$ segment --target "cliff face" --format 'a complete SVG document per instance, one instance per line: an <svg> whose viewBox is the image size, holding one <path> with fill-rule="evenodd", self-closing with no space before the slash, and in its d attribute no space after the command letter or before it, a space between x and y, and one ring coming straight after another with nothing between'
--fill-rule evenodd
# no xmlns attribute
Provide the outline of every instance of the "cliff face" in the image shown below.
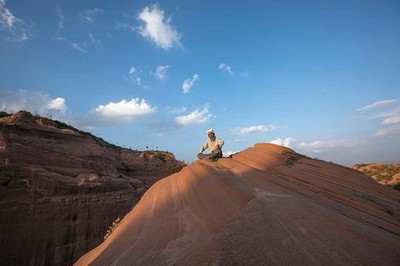
<svg viewBox="0 0 400 266"><path fill-rule="evenodd" d="M185 164L176 160L171 153L157 151L141 152L124 149L109 144L101 139L80 131L56 121L33 116L26 112L20 112L13 115L0 118L0 265L70 265L88 250L101 243L108 227L116 219L123 216L135 205L146 190L157 180L180 170Z"/></svg>
<svg viewBox="0 0 400 266"><path fill-rule="evenodd" d="M155 183L145 194L133 210L126 215L112 234L100 245L78 260L75 265L398 265L400 258L400 192L392 188L379 185L363 174L352 169L302 156L289 149L271 144L258 144L229 158L223 158L214 163L206 160L197 161L178 172Z"/></svg>

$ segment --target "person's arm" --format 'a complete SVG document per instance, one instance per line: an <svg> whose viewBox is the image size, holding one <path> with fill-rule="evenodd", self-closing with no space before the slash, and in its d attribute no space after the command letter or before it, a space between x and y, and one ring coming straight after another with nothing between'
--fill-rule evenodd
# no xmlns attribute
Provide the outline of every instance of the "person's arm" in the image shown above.
<svg viewBox="0 0 400 266"><path fill-rule="evenodd" d="M198 153L201 153L208 148L208 142L206 141L200 149L200 152Z"/></svg>

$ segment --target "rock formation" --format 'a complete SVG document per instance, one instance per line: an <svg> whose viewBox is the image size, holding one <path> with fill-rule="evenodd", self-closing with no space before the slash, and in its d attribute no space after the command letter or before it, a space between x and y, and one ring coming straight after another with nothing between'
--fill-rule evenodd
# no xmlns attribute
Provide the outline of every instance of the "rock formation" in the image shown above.
<svg viewBox="0 0 400 266"><path fill-rule="evenodd" d="M0 118L0 265L70 265L86 252L103 241L108 227L113 221L129 212L148 188L157 180L180 170L185 164L176 160L171 153L156 151L140 152L120 148L90 134L80 131L61 122L34 116L27 112L21 112Z"/></svg>
<svg viewBox="0 0 400 266"><path fill-rule="evenodd" d="M206 160L197 161L153 185L145 194L133 210L126 215L111 235L100 245L79 259L75 265L399 265L400 257L400 192L392 188L379 185L370 178L356 170L302 156L289 149L271 144L257 144L229 158L223 158L214 163Z"/></svg>

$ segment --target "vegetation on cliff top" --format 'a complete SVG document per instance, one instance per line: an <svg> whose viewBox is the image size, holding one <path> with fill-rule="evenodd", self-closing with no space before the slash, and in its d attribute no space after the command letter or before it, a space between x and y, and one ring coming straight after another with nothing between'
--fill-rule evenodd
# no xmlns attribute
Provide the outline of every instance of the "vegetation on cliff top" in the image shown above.
<svg viewBox="0 0 400 266"><path fill-rule="evenodd" d="M0 118L6 117L14 115L18 115L22 117L32 117L33 120L52 127L60 129L67 129L77 133L81 135L90 137L94 140L100 145L104 147L116 149L124 149L138 152L142 152L152 157L155 157L165 162L172 160L175 160L175 156L171 152L165 151L154 150L142 151L135 150L128 148L124 148L108 142L102 138L94 135L88 132L80 130L72 126L58 120L53 119L44 117L37 115L33 115L27 111L20 111L14 114L10 114L4 111L0 111Z"/></svg>
<svg viewBox="0 0 400 266"><path fill-rule="evenodd" d="M400 174L400 164L387 164L373 163L371 164L357 164L353 166L353 168L369 176L379 183L385 185L389 185L394 187L395 188L400 190L400 180L396 180L396 176Z"/></svg>

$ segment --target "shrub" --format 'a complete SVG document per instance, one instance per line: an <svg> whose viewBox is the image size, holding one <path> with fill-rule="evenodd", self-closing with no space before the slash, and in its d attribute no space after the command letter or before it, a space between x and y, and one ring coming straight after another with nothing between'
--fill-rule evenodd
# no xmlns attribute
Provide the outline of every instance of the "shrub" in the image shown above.
<svg viewBox="0 0 400 266"><path fill-rule="evenodd" d="M3 111L0 111L0 118L2 117L6 117L11 115Z"/></svg>
<svg viewBox="0 0 400 266"><path fill-rule="evenodd" d="M118 226L121 220L120 218L117 218L112 224L107 231L105 237L104 235L104 240L107 239Z"/></svg>

